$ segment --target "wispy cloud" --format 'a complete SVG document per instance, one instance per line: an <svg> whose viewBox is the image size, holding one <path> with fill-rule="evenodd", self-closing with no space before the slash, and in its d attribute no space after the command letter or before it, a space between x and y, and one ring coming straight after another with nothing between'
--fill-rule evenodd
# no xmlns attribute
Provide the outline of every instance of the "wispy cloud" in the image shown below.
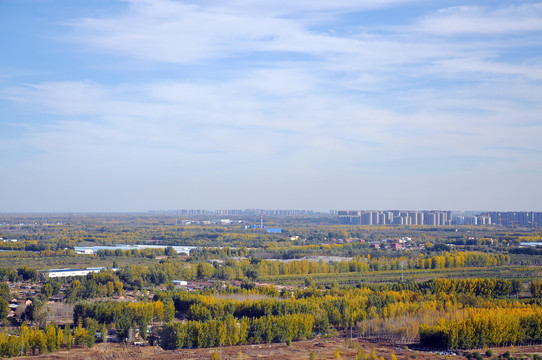
<svg viewBox="0 0 542 360"><path fill-rule="evenodd" d="M440 10L437 15L429 16L419 22L419 30L441 35L472 34L494 35L538 31L542 31L542 3L533 3L531 4L510 5L500 8L493 8L474 6L460 6L452 7Z"/></svg>

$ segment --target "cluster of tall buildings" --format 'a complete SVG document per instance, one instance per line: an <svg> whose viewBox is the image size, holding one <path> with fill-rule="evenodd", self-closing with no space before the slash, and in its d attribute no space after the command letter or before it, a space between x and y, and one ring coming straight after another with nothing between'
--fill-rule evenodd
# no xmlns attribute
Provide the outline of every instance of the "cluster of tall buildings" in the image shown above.
<svg viewBox="0 0 542 360"><path fill-rule="evenodd" d="M533 226L538 227L542 226L542 212L487 212L480 215L490 218L492 224L499 226L512 227L523 226Z"/></svg>
<svg viewBox="0 0 542 360"><path fill-rule="evenodd" d="M472 212L462 213L449 211L429 210L418 211L404 210L332 210L328 213L311 210L288 210L254 209L228 209L214 210L192 209L185 209L181 210L154 210L149 213L160 214L194 216L215 216L219 217L228 216L238 217L271 216L309 216L313 215L338 217L341 224L364 225L428 225L435 226L458 225L487 225L507 227L542 227L542 212Z"/></svg>
<svg viewBox="0 0 542 360"><path fill-rule="evenodd" d="M360 210L339 210L337 213L341 224L374 225L431 225L435 226L452 225L490 225L506 227L542 227L542 212L482 212L475 214L464 215L460 213L452 215L452 211L404 211L398 210L382 211Z"/></svg>
<svg viewBox="0 0 542 360"><path fill-rule="evenodd" d="M452 225L452 211L407 211L395 210L383 211L361 210L340 210L337 212L340 222L344 224L373 225L387 225L391 224L396 225Z"/></svg>

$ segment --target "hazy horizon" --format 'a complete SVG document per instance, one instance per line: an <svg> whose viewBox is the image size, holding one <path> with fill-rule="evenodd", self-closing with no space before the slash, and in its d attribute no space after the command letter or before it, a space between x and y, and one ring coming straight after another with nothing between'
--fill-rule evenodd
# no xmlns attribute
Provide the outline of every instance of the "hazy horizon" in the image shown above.
<svg viewBox="0 0 542 360"><path fill-rule="evenodd" d="M0 109L0 213L140 213L155 209L338 209L488 209L492 211L542 211L542 1L508 1L340 0L335 2L210 0L198 2L166 0L4 0L0 2Z"/></svg>
<svg viewBox="0 0 542 360"><path fill-rule="evenodd" d="M124 214L143 215L156 215L195 216L193 217L210 215L215 216L229 216L233 217L244 216L251 216L254 214L214 214L218 211L229 210L242 210L273 211L311 211L318 215L324 215L337 216L331 212L334 212L345 210L352 211L403 211L416 212L449 211L456 214L477 214L493 212L540 212L531 210L494 210L490 209L482 210L465 210L443 209L394 209L388 208L384 209L370 208L372 209L352 208L344 208L324 210L314 209L277 209L263 208L219 209L212 209L192 208L190 209L152 209L144 211L70 211L48 212L0 212L0 215L55 215L120 215ZM184 210L195 210L209 212L202 214L180 214L176 212ZM298 215L280 215L266 214L265 216L279 217L284 216L303 216L306 214Z"/></svg>

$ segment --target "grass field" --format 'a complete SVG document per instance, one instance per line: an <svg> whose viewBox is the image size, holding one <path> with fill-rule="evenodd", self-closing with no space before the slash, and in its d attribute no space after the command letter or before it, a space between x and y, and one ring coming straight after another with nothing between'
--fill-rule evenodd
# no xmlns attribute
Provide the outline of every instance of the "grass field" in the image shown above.
<svg viewBox="0 0 542 360"><path fill-rule="evenodd" d="M501 266L497 267L479 268L480 267L463 268L437 269L422 269L404 270L403 276L405 281L413 280L418 281L422 281L435 278L498 278L510 280L518 280L526 282L539 277L542 273L542 267L538 266ZM377 271L361 273L336 273L320 274L298 275L284 275L267 277L260 279L263 282L268 282L283 285L298 285L303 282L306 277L312 278L316 285L326 285L336 281L340 284L375 283L395 282L402 280L402 275L401 270L389 270L387 271Z"/></svg>

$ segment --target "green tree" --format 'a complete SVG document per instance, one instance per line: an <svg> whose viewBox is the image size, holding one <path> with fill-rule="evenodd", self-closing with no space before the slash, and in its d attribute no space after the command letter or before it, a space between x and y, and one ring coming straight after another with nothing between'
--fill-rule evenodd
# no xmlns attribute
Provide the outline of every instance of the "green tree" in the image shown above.
<svg viewBox="0 0 542 360"><path fill-rule="evenodd" d="M57 340L56 329L53 323L52 323L48 325L47 324L46 330L45 328L47 349L50 352L55 352Z"/></svg>
<svg viewBox="0 0 542 360"><path fill-rule="evenodd" d="M88 344L88 341L89 333L87 330L83 328L81 323L79 323L79 325L75 328L74 333L74 340L76 345L84 345Z"/></svg>
<svg viewBox="0 0 542 360"><path fill-rule="evenodd" d="M52 295L53 291L53 286L52 288L51 284L47 283L48 284L43 285L41 289L41 292L44 296L45 300L49 299Z"/></svg>
<svg viewBox="0 0 542 360"><path fill-rule="evenodd" d="M127 316L120 316L115 325L116 325L117 334L119 338L123 340L127 338L128 337L131 325L131 321L129 320Z"/></svg>
<svg viewBox="0 0 542 360"><path fill-rule="evenodd" d="M4 282L0 283L0 299L3 299L8 302L12 299L11 298L10 289L8 283Z"/></svg>
<svg viewBox="0 0 542 360"><path fill-rule="evenodd" d="M31 304L26 307L24 315L25 319L37 323L40 327L44 327L46 322L47 314L44 308L45 308L44 303L34 297Z"/></svg>
<svg viewBox="0 0 542 360"><path fill-rule="evenodd" d="M197 277L200 279L205 279L203 280L210 279L215 272L215 268L211 264L204 262L198 264L197 271Z"/></svg>
<svg viewBox="0 0 542 360"><path fill-rule="evenodd" d="M60 327L56 327L56 348L59 349L61 348L64 342L64 333Z"/></svg>
<svg viewBox="0 0 542 360"><path fill-rule="evenodd" d="M27 355L30 348L29 344L31 332L27 325L24 321L19 330L19 337L21 341L21 350L22 354L26 356Z"/></svg>
<svg viewBox="0 0 542 360"><path fill-rule="evenodd" d="M113 282L112 281L108 281L110 282L107 282L107 295L109 296L113 296L115 292L115 287Z"/></svg>
<svg viewBox="0 0 542 360"><path fill-rule="evenodd" d="M359 348L356 355L355 360L362 360L366 358L363 348Z"/></svg>
<svg viewBox="0 0 542 360"><path fill-rule="evenodd" d="M0 321L2 321L7 318L7 316L9 313L9 304L4 298L0 298Z"/></svg>
<svg viewBox="0 0 542 360"><path fill-rule="evenodd" d="M169 322L173 320L175 316L175 307L172 301L166 301L168 302L164 303L163 318L163 322Z"/></svg>
<svg viewBox="0 0 542 360"><path fill-rule="evenodd" d="M115 284L115 290L116 292L119 296L122 295L124 286L123 287L123 283L120 281L116 281Z"/></svg>
<svg viewBox="0 0 542 360"><path fill-rule="evenodd" d="M313 278L311 277L305 277L304 282L305 282L305 286L308 287L313 287L313 288L315 287L315 283Z"/></svg>
<svg viewBox="0 0 542 360"><path fill-rule="evenodd" d="M47 351L47 338L45 334L41 331L37 330L38 332L37 336L38 340L38 347L40 354L45 354Z"/></svg>
<svg viewBox="0 0 542 360"><path fill-rule="evenodd" d="M73 343L73 336L70 331L68 334L68 336L66 342L66 347L69 351L72 347Z"/></svg>
<svg viewBox="0 0 542 360"><path fill-rule="evenodd" d="M165 255L168 256L176 256L177 254L177 253L173 247L170 246L165 249Z"/></svg>
<svg viewBox="0 0 542 360"><path fill-rule="evenodd" d="M530 284L529 288L531 293L531 296L535 298L542 298L542 280L533 280Z"/></svg>
<svg viewBox="0 0 542 360"><path fill-rule="evenodd" d="M101 341L104 343L108 342L107 341L107 335L108 331L107 327L105 323L102 323L101 330L100 328L101 337Z"/></svg>

